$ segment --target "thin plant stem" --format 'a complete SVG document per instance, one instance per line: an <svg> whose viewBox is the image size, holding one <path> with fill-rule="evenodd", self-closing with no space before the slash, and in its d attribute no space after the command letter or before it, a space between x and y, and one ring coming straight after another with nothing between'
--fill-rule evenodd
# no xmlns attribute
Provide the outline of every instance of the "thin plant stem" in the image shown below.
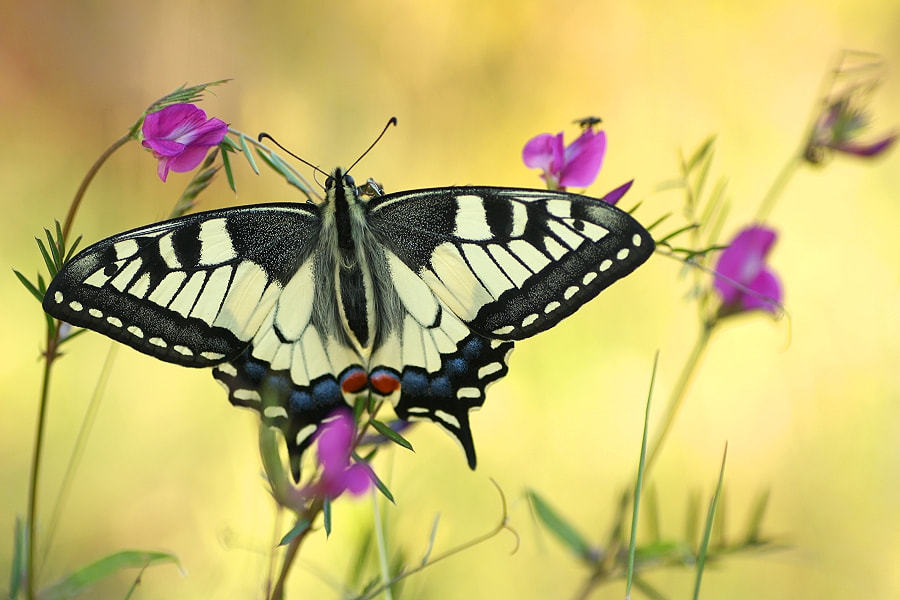
<svg viewBox="0 0 900 600"><path fill-rule="evenodd" d="M390 583L391 578L388 564L387 549L384 533L381 512L379 506L379 495L376 490L372 490L370 494L373 504L373 508L374 526L378 548L379 562L382 580L384 587L384 596L386 600L393 600L392 590Z"/></svg>
<svg viewBox="0 0 900 600"><path fill-rule="evenodd" d="M39 477L45 427L51 375L53 361L57 354L59 339L57 326L54 331L48 328L44 370L38 411L28 498L28 547L26 571L26 596L29 600L33 600L37 597L35 585L36 525L36 512Z"/></svg>
<svg viewBox="0 0 900 600"><path fill-rule="evenodd" d="M782 168L773 181L761 203L756 216L756 222L764 222L768 217L773 208L776 201L783 192L787 185L802 163L803 159L799 153L795 153Z"/></svg>
<svg viewBox="0 0 900 600"><path fill-rule="evenodd" d="M683 403L688 388L706 350L716 321L703 323L700 333L676 383L670 396L666 411L662 421L662 426L648 452L644 473L645 478L658 456L673 426L678 413Z"/></svg>
<svg viewBox="0 0 900 600"><path fill-rule="evenodd" d="M307 520L309 524L306 528L291 540L286 551L279 575L271 594L270 600L283 600L285 596L285 587L288 575L302 543L312 529L312 525L323 507L323 501L317 498L310 507L308 511L300 517Z"/></svg>
<svg viewBox="0 0 900 600"><path fill-rule="evenodd" d="M58 355L58 349L60 342L60 325L58 321L55 327L48 327L44 360L44 367L37 419L28 497L28 548L26 570L26 597L30 600L37 598L35 561L36 555L36 522L38 487L43 446L43 442L49 399L50 381L53 364ZM62 243L64 248L79 207L93 178L109 157L132 138L129 132L110 146L95 160L82 181L71 203L62 231Z"/></svg>
<svg viewBox="0 0 900 600"><path fill-rule="evenodd" d="M88 407L79 429L78 434L60 485L56 501L47 524L41 559L41 571L47 563L47 559L64 506L68 492L72 485L77 468L84 451L93 426L95 422L111 371L117 346L112 344L102 367L94 392L91 397Z"/></svg>
<svg viewBox="0 0 900 600"><path fill-rule="evenodd" d="M96 174L110 156L123 145L133 139L130 133L129 133L116 141L103 152L93 164L88 171L76 193L70 206L63 228L63 239L67 239L77 211L86 192L88 187Z"/></svg>

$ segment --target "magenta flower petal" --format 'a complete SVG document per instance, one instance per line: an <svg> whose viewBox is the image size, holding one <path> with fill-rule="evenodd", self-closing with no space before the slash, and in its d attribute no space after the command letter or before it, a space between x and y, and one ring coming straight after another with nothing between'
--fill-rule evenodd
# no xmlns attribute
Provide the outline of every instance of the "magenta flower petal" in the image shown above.
<svg viewBox="0 0 900 600"><path fill-rule="evenodd" d="M361 464L354 464L347 469L342 475L342 483L344 488L353 495L360 495L368 491L372 484L372 475L367 467Z"/></svg>
<svg viewBox="0 0 900 600"><path fill-rule="evenodd" d="M196 168L203 160L209 149L219 144L227 133L227 124L216 118L207 119L205 112L191 104L173 104L153 113L146 115L142 127L143 140L142 145L152 150L154 157L158 159L158 173L161 179L165 181L169 171L186 172Z"/></svg>
<svg viewBox="0 0 900 600"><path fill-rule="evenodd" d="M845 153L861 157L869 157L876 156L887 150L897 140L897 134L893 133L878 141L867 144L863 144L858 142L846 142L842 144L838 144L831 146L836 150Z"/></svg>
<svg viewBox="0 0 900 600"><path fill-rule="evenodd" d="M530 168L537 168L546 171L552 170L555 163L559 163L564 154L562 133L556 135L550 134L541 134L528 141L523 149L523 162Z"/></svg>
<svg viewBox="0 0 900 600"><path fill-rule="evenodd" d="M582 188L590 186L596 178L601 168L607 145L606 135L604 131L594 133L592 129L587 129L565 150L565 165L559 178L560 184L564 187L577 187Z"/></svg>
<svg viewBox="0 0 900 600"><path fill-rule="evenodd" d="M782 288L777 276L764 262L777 237L776 231L762 226L751 226L741 231L721 254L715 270L718 277L714 281L714 287L721 297L723 306L720 315L733 314L758 309L777 312L782 299Z"/></svg>
<svg viewBox="0 0 900 600"><path fill-rule="evenodd" d="M352 463L351 458L356 430L352 417L347 410L338 410L334 418L322 425L316 436L319 462L322 468L319 480L309 485L302 491L303 495L336 498L346 491L358 496L368 490L372 482L372 474L366 464Z"/></svg>
<svg viewBox="0 0 900 600"><path fill-rule="evenodd" d="M611 205L616 205L619 200L627 193L635 180L631 180L606 194L601 200Z"/></svg>
<svg viewBox="0 0 900 600"><path fill-rule="evenodd" d="M564 190L567 186L587 187L595 180L601 167L606 148L606 134L602 131L596 132L592 126L586 128L572 144L565 146L562 132L555 135L546 133L534 137L525 144L522 154L523 162L530 168L542 169L541 177L546 181L548 189Z"/></svg>

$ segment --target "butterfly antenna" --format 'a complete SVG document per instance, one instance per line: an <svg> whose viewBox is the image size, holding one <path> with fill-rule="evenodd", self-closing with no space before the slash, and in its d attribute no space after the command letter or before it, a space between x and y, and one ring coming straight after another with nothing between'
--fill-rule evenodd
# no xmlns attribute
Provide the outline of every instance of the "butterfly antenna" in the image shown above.
<svg viewBox="0 0 900 600"><path fill-rule="evenodd" d="M365 157L380 140L385 134L389 127L392 125L397 126L397 118L392 116L384 127L382 131L372 143L359 157L345 172L349 173L357 163Z"/></svg>
<svg viewBox="0 0 900 600"><path fill-rule="evenodd" d="M323 175L327 177L329 173L327 173L317 166L295 154L279 143L276 139L266 132L263 132L258 135L258 141L261 142L265 139L271 140L277 147L288 154L292 157Z"/></svg>

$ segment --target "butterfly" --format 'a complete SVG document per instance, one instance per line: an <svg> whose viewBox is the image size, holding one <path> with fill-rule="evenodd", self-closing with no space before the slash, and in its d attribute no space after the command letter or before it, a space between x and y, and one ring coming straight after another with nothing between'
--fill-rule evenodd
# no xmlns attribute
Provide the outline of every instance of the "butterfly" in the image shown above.
<svg viewBox="0 0 900 600"><path fill-rule="evenodd" d="M47 289L42 308L54 318L101 333L156 358L187 367L212 367L213 377L225 386L232 404L257 409L264 423L284 431L294 477L299 480L300 460L319 425L335 410L365 393L390 402L401 420L431 419L461 444L471 468L477 463L468 412L483 405L486 386L508 374L507 360L515 342L550 328L646 261L656 247L650 233L627 213L599 199L558 191L492 187L450 187L363 195L348 174L338 167L325 182L325 202L261 204L201 212L120 233L85 248L63 267Z"/></svg>

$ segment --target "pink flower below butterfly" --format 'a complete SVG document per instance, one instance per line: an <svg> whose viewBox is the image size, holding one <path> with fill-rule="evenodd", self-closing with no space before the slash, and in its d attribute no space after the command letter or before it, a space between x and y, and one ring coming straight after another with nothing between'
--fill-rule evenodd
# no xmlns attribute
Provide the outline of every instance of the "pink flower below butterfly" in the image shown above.
<svg viewBox="0 0 900 600"><path fill-rule="evenodd" d="M305 496L314 496L333 499L348 491L353 495L361 495L369 489L372 483L372 476L367 465L351 462L354 437L356 433L353 418L347 410L338 410L333 419L322 425L316 437L319 462L321 466L321 477L302 490Z"/></svg>

